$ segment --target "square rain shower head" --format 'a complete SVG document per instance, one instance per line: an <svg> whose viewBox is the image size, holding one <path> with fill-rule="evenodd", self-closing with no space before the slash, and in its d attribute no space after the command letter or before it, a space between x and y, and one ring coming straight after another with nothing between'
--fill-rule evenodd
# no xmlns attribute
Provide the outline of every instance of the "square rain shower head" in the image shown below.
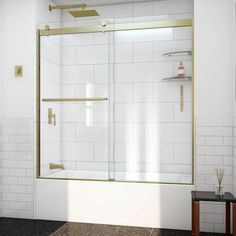
<svg viewBox="0 0 236 236"><path fill-rule="evenodd" d="M70 14L74 17L86 17L99 16L99 13L95 10L81 10L77 11L69 11Z"/></svg>

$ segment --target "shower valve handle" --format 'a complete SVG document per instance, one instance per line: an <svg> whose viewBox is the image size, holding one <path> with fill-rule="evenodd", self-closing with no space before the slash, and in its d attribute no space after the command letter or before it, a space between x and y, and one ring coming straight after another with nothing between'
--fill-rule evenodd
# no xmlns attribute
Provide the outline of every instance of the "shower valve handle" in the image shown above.
<svg viewBox="0 0 236 236"><path fill-rule="evenodd" d="M52 125L56 126L56 114L53 114L52 108L48 108L48 124L54 124Z"/></svg>

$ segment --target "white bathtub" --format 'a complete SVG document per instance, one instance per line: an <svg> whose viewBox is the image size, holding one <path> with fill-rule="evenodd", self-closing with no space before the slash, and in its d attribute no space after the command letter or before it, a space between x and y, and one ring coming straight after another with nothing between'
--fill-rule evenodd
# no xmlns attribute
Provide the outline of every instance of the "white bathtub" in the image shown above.
<svg viewBox="0 0 236 236"><path fill-rule="evenodd" d="M132 172L129 173L125 172L116 172L115 171L114 176L111 177L118 181L130 181L147 182L151 182L172 183L181 183L190 184L192 180L190 175L177 174L167 173L163 174L157 173ZM69 170L63 170L58 172L57 172L47 176L47 178L71 179L78 179L97 180L108 180L109 178L108 173L104 171L91 171Z"/></svg>
<svg viewBox="0 0 236 236"><path fill-rule="evenodd" d="M133 183L129 182L97 181L86 181L62 180L58 181L53 179L36 179L35 219L40 219L66 221L119 225L139 226L159 228L182 229L190 230L191 226L191 190L194 189L192 185L166 184ZM62 171L49 177L59 177L63 178L71 175L70 171ZM75 177L82 177L77 175L74 170ZM170 177L173 175L167 175Z"/></svg>

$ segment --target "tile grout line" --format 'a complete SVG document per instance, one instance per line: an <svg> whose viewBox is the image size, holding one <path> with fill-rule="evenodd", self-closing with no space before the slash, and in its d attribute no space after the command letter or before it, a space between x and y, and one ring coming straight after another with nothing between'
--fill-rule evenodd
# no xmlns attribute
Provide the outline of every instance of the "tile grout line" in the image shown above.
<svg viewBox="0 0 236 236"><path fill-rule="evenodd" d="M57 230L48 236L52 236L55 235L60 232L61 228L62 230L63 228L68 222L67 222L63 225Z"/></svg>
<svg viewBox="0 0 236 236"><path fill-rule="evenodd" d="M152 227L152 229L149 236L152 236L154 229Z"/></svg>

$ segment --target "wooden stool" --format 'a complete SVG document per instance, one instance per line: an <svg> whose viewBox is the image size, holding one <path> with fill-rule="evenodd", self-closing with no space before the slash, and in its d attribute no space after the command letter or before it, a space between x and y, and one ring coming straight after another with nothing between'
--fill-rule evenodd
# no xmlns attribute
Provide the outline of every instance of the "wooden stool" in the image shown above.
<svg viewBox="0 0 236 236"><path fill-rule="evenodd" d="M236 199L230 192L226 192L223 196L216 196L214 192L198 191L193 191L191 192L192 196L192 236L199 236L200 234L200 221L199 217L200 213L200 203L201 201L210 202L225 202L226 206L226 236L230 236L230 217L231 203L233 207L233 236L236 236Z"/></svg>

